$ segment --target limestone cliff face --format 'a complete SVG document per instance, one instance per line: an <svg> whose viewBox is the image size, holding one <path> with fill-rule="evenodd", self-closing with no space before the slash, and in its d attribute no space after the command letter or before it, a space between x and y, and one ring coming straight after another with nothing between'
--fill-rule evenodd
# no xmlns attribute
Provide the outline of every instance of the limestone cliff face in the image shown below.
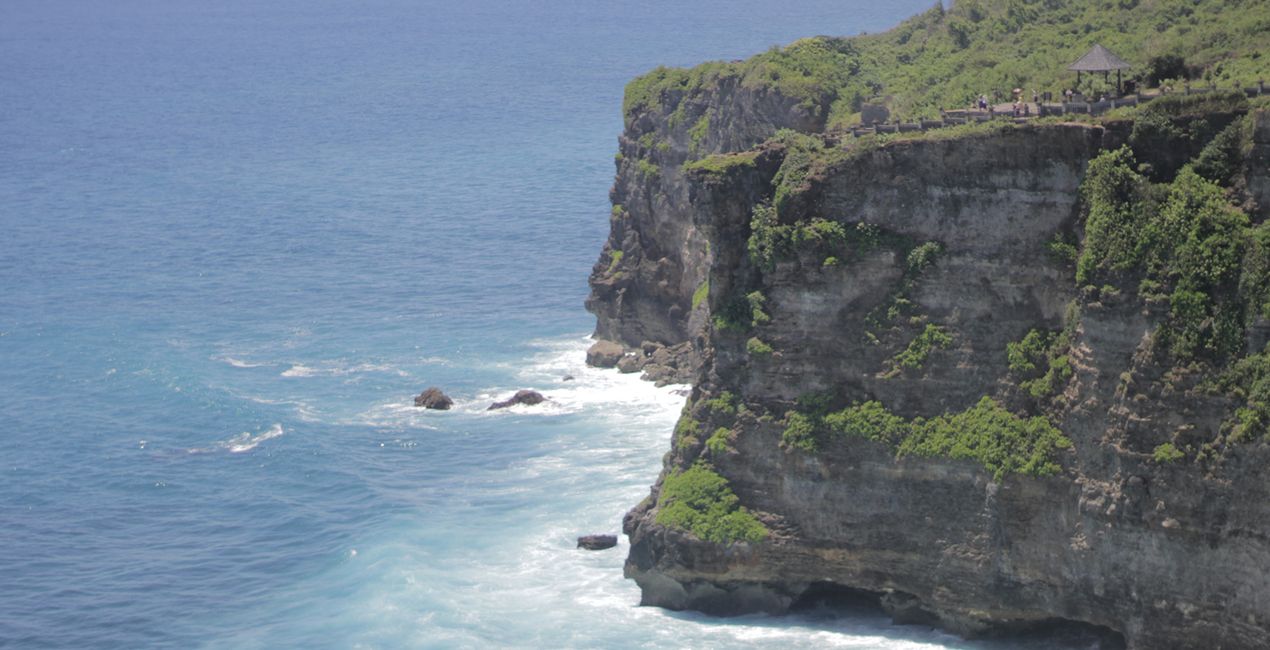
<svg viewBox="0 0 1270 650"><path fill-rule="evenodd" d="M692 297L704 280L710 254L709 245L694 223L682 163L708 154L745 150L764 141L781 128L813 132L824 127L816 112L769 88L746 88L737 77L725 77L695 93L667 92L652 106L638 107L627 114L625 131L619 139L616 180L610 194L613 207L610 234L590 277L591 294L585 306L598 317L595 338L619 344L632 351L637 363L622 366L625 371L645 370L649 379L690 381L698 361L692 343L702 334L706 313L699 301L695 311Z"/></svg>
<svg viewBox="0 0 1270 650"><path fill-rule="evenodd" d="M1270 446L1262 441L1228 446L1205 459L1170 464L1152 456L1167 441L1211 441L1236 405L1228 395L1198 389L1198 377L1160 363L1151 342L1169 307L1112 290L1076 289L1071 258L1055 254L1056 242L1080 242L1080 185L1092 157L1125 141L1127 129L1063 123L889 143L840 153L843 144L829 138L824 159L791 184L787 172L791 146L770 141L739 164L686 174L674 166L688 157L688 140L675 136L661 153L638 144L654 114L629 121L613 200L625 208L591 280L599 336L633 346L644 341L694 344L693 391L658 485L624 522L632 545L625 572L641 586L644 604L725 614L753 611L782 612L830 586L873 593L898 621L936 624L967 634L1063 621L1097 626L1136 648L1267 648L1270 640ZM987 395L1014 412L1044 415L1070 440L1053 475L995 474L975 460L897 455L892 446L865 438L832 439L813 451L789 443L786 418L804 396L819 394L845 404L874 400L907 419L964 411ZM768 529L764 539L720 543L658 520L666 478L704 462L723 478L739 504ZM1070 368L1043 401L1029 395L1012 379L1005 348L1034 330L1068 332ZM807 235L765 264L755 260L756 214L775 198L780 204L773 228L819 222L839 225L866 243L829 250ZM742 119L738 134L710 133L710 150L731 151L755 144L797 112L777 102ZM1260 115L1245 177L1249 201L1264 201L1269 119ZM931 327L948 337L909 366L895 360ZM660 176L639 176L635 161L649 157L660 162ZM691 295L708 280L708 293L693 312ZM1248 347L1264 345L1264 333L1248 328ZM610 273L611 251L625 252ZM772 197L781 182L793 191Z"/></svg>

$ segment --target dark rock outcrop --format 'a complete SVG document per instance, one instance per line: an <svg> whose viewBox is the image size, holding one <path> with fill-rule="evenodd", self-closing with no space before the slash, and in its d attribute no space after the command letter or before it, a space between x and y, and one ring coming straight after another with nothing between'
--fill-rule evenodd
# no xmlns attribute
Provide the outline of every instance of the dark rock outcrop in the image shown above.
<svg viewBox="0 0 1270 650"><path fill-rule="evenodd" d="M442 392L439 388L433 387L429 387L414 399L414 406L424 408L438 410L449 410L453 405L453 400Z"/></svg>
<svg viewBox="0 0 1270 650"><path fill-rule="evenodd" d="M634 354L623 356L617 365L617 369L622 373L626 374L638 372L642 369L642 359Z"/></svg>
<svg viewBox="0 0 1270 650"><path fill-rule="evenodd" d="M586 360L588 365L600 368L612 368L617 366L625 353L625 349L620 344L605 340L599 340L588 349Z"/></svg>
<svg viewBox="0 0 1270 650"><path fill-rule="evenodd" d="M512 398L494 403L486 410L494 410L507 408L518 405L535 406L547 400L544 396L536 391L526 389L518 391Z"/></svg>
<svg viewBox="0 0 1270 650"><path fill-rule="evenodd" d="M577 548L595 551L608 549L616 546L618 538L614 535L602 534L594 534L577 537Z"/></svg>

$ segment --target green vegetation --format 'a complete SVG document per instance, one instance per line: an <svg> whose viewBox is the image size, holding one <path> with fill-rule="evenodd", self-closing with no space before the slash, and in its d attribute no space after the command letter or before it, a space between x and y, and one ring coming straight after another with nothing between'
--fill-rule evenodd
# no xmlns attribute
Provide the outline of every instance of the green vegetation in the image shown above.
<svg viewBox="0 0 1270 650"><path fill-rule="evenodd" d="M1072 443L1044 417L1023 418L1015 415L986 395L975 405L963 411L927 419L920 417L909 420L892 413L876 401L868 401L831 413L805 408L787 414L783 441L785 445L813 453L825 439L858 437L886 444L896 451L897 457L916 456L975 460L989 470L998 481L1006 474L1016 473L1031 476L1055 475L1060 469L1056 459L1058 451L1069 448Z"/></svg>
<svg viewBox="0 0 1270 650"><path fill-rule="evenodd" d="M693 293L691 305L693 310L695 310L705 301L708 296L710 287L708 278L703 281Z"/></svg>
<svg viewBox="0 0 1270 650"><path fill-rule="evenodd" d="M831 128L856 121L862 104L874 97L886 96L893 115L934 117L940 108L964 106L980 94L1019 88L1058 91L1075 81L1065 67L1099 42L1135 65L1134 72L1156 84L1189 75L1227 85L1237 81L1249 84L1270 75L1265 34L1270 32L1270 5L1261 0L959 0L946 10L939 5L885 33L849 38L810 37L737 63L711 62L688 70L659 68L633 81L627 86L623 109L628 118L650 108L669 113L685 102L701 104L725 77L743 88L772 90L791 98ZM1108 89L1100 75L1088 75L1080 89L1093 95Z"/></svg>
<svg viewBox="0 0 1270 650"><path fill-rule="evenodd" d="M696 446L700 440L695 436L700 432L700 422L690 416L686 407L677 423L674 432L674 438L677 448L682 449L689 449Z"/></svg>
<svg viewBox="0 0 1270 650"><path fill-rule="evenodd" d="M763 325L770 322L770 317L764 310L766 302L766 297L759 291L753 291L746 295L746 301L750 309L751 322L753 326Z"/></svg>
<svg viewBox="0 0 1270 650"><path fill-rule="evenodd" d="M626 213L624 206L620 204L613 204L611 211L611 217L616 219L620 219L625 217Z"/></svg>
<svg viewBox="0 0 1270 650"><path fill-rule="evenodd" d="M785 428L782 434L782 443L787 447L799 449L806 452L814 452L818 450L819 446L817 435L818 418L798 411L792 411L786 414Z"/></svg>
<svg viewBox="0 0 1270 650"><path fill-rule="evenodd" d="M1044 417L1021 418L1009 412L991 398L984 397L973 407L957 414L941 416L924 421L915 420L910 435L899 444L899 456L910 455L973 459L985 466L998 481L1005 473L1017 473L1033 476L1045 476L1057 473L1061 469L1053 459L1057 451L1071 447L1071 442Z"/></svg>
<svg viewBox="0 0 1270 650"><path fill-rule="evenodd" d="M1228 126L1206 145L1194 162L1194 171L1203 178L1228 187L1234 183L1245 161L1245 150L1251 148L1253 119L1243 119L1236 121Z"/></svg>
<svg viewBox="0 0 1270 650"><path fill-rule="evenodd" d="M647 159L640 159L637 163L637 170L640 175L647 179L652 179L660 177L660 168L654 163Z"/></svg>
<svg viewBox="0 0 1270 650"><path fill-rule="evenodd" d="M1228 395L1242 402L1242 406L1237 407L1232 417L1223 423L1222 430L1229 441L1238 443L1270 438L1270 348L1239 360L1205 387L1210 391Z"/></svg>
<svg viewBox="0 0 1270 650"><path fill-rule="evenodd" d="M613 250L610 254L610 264L607 270L607 273L611 274L621 261L624 255L623 250Z"/></svg>
<svg viewBox="0 0 1270 650"><path fill-rule="evenodd" d="M1203 149L1223 130L1231 130L1199 166L1207 173L1227 172L1224 178L1208 178L1219 182L1227 180L1233 169L1223 169L1218 166L1232 165L1242 161L1239 139L1245 135L1243 125L1251 122L1244 120L1234 120L1240 126L1229 129L1232 113L1247 111L1249 103L1245 95L1239 90L1198 95L1174 95L1162 97L1139 109L1133 115L1134 125L1128 142L1138 159L1151 161L1142 171L1157 183L1171 181L1184 164L1203 153Z"/></svg>
<svg viewBox="0 0 1270 650"><path fill-rule="evenodd" d="M689 134L691 151L695 154L701 149L709 132L710 122L710 117L708 113L700 118L689 130Z"/></svg>
<svg viewBox="0 0 1270 650"><path fill-rule="evenodd" d="M1047 243L1047 249L1052 259L1063 264L1075 264L1079 257L1079 249L1076 243L1068 240L1061 233L1056 235L1054 239Z"/></svg>
<svg viewBox="0 0 1270 650"><path fill-rule="evenodd" d="M935 260L943 250L942 245L937 242L930 241L919 245L909 252L906 258L907 266L907 271L911 274L918 274L934 264Z"/></svg>
<svg viewBox="0 0 1270 650"><path fill-rule="evenodd" d="M896 371L912 369L920 369L935 350L947 348L952 343L952 338L947 332L945 328L931 324L926 324L924 330L917 335L904 350L893 357L891 361Z"/></svg>
<svg viewBox="0 0 1270 650"><path fill-rule="evenodd" d="M747 331L770 321L770 316L763 310L767 299L760 291L755 291L748 294L743 299L734 299L728 302L720 312L714 316L713 321L716 329L724 330Z"/></svg>
<svg viewBox="0 0 1270 650"><path fill-rule="evenodd" d="M706 446L712 454L721 454L726 453L730 440L731 434L731 430L725 427L718 427L715 431L706 441Z"/></svg>
<svg viewBox="0 0 1270 650"><path fill-rule="evenodd" d="M716 415L733 416L737 414L738 401L735 395L729 391L722 391L719 395L713 398L701 401L701 405Z"/></svg>
<svg viewBox="0 0 1270 650"><path fill-rule="evenodd" d="M1144 253L1142 235L1148 216L1146 203L1140 199L1146 195L1149 186L1146 178L1134 171L1135 163L1131 149L1122 148L1099 155L1090 162L1081 189L1082 200L1085 207L1085 239L1083 249L1077 261L1076 280L1079 286L1089 284L1099 271L1125 271L1138 265Z"/></svg>
<svg viewBox="0 0 1270 650"><path fill-rule="evenodd" d="M760 357L769 357L774 351L772 347L757 337L752 337L746 341L746 350L751 356Z"/></svg>
<svg viewBox="0 0 1270 650"><path fill-rule="evenodd" d="M1270 240L1251 226L1248 216L1230 205L1220 185L1199 175L1192 166L1183 167L1171 183L1153 184L1134 170L1135 160L1128 148L1102 154L1091 162L1082 190L1086 217L1086 239L1077 266L1077 282L1083 286L1099 281L1119 287L1126 279L1139 278L1139 291L1168 299L1169 317L1156 336L1156 345L1180 362L1202 357L1220 362L1238 355L1241 350L1249 297L1264 297L1270 290L1270 281L1261 243Z"/></svg>
<svg viewBox="0 0 1270 650"><path fill-rule="evenodd" d="M686 172L694 172L703 174L715 180L721 180L725 178L736 170L753 168L759 152L755 150L746 152L712 155L684 164L682 169Z"/></svg>
<svg viewBox="0 0 1270 650"><path fill-rule="evenodd" d="M655 521L660 525L686 530L703 540L723 544L760 541L768 537L768 529L752 514L739 504L739 499L729 486L727 480L702 461L685 470L678 470L667 475L663 482L657 503L658 511Z"/></svg>
<svg viewBox="0 0 1270 650"><path fill-rule="evenodd" d="M1246 111L1249 105L1247 95L1241 91L1226 88L1210 93L1188 95L1179 93L1162 96L1143 106L1138 112L1139 118L1167 117L1171 118L1188 117L1204 117L1212 113Z"/></svg>
<svg viewBox="0 0 1270 650"><path fill-rule="evenodd" d="M1035 399L1044 399L1057 393L1073 375L1069 354L1075 323L1071 322L1065 330L1057 332L1033 329L1020 341L1007 343L1007 359L1009 370L1021 390Z"/></svg>
<svg viewBox="0 0 1270 650"><path fill-rule="evenodd" d="M896 324L902 317L911 313L914 306L908 296L915 286L920 275L936 263L938 256L944 249L938 242L926 242L913 248L910 241L902 240L901 246L906 246L910 250L903 257L906 263L903 276L898 284L885 300L866 315L865 320L869 327L865 334L866 338L875 344L880 342L879 336L889 330L894 330Z"/></svg>
<svg viewBox="0 0 1270 650"><path fill-rule="evenodd" d="M890 412L877 401L868 401L824 416L824 424L831 433L845 437L859 437L897 447L911 432L911 424L905 419Z"/></svg>
<svg viewBox="0 0 1270 650"><path fill-rule="evenodd" d="M754 206L751 224L751 234L747 242L749 260L762 271L771 273L778 262L795 257L799 251L812 251L827 266L847 263L879 248L890 248L905 258L914 247L910 239L883 229L876 225L863 222L847 224L837 221L816 218L787 224L781 223L777 216L777 210L771 205L764 203ZM936 250L926 249L919 255L921 264L929 265L940 249L935 243Z"/></svg>
<svg viewBox="0 0 1270 650"><path fill-rule="evenodd" d="M807 189L809 179L821 175L831 165L848 157L848 152L842 148L828 143L821 137L799 133L789 129L781 129L772 139L785 145L785 157L772 182L774 190L772 204L785 221L792 221L802 215L790 214L790 202L793 197Z"/></svg>
<svg viewBox="0 0 1270 650"><path fill-rule="evenodd" d="M1182 451L1177 449L1173 443L1164 443L1155 447L1153 451L1153 458L1157 463L1166 464L1170 464L1183 459L1185 455Z"/></svg>

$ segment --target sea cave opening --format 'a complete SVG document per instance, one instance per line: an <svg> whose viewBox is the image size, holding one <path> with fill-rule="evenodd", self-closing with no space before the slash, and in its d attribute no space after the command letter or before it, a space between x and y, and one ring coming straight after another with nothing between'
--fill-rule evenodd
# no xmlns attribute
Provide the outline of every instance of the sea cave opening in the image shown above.
<svg viewBox="0 0 1270 650"><path fill-rule="evenodd" d="M814 618L836 618L842 616L885 616L885 611L881 603L882 593L853 588L827 581L813 583L798 596L790 606L790 612L810 616Z"/></svg>
<svg viewBox="0 0 1270 650"><path fill-rule="evenodd" d="M827 581L811 583L791 604L790 613L818 620L848 618L863 619L884 618L898 625L914 625L928 627L942 627L938 616L925 610L915 596L901 592L886 593L854 588ZM1122 633L1110 628L1070 619L1055 618L1042 621L1007 623L978 634L968 646L980 650L1015 650L1019 648L1042 648L1054 650L1126 650L1126 641Z"/></svg>

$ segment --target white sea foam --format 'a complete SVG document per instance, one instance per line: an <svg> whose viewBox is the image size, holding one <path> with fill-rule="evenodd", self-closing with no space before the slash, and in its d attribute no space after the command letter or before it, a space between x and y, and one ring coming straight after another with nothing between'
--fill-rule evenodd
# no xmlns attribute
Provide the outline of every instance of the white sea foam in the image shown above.
<svg viewBox="0 0 1270 650"><path fill-rule="evenodd" d="M282 372L281 376L290 378L322 376L343 376L364 373L380 372L391 373L404 377L409 374L391 365L367 363L348 365L338 361L323 361L311 366L301 363L294 363L286 370Z"/></svg>
<svg viewBox="0 0 1270 650"><path fill-rule="evenodd" d="M294 364L289 368L281 373L281 377L308 377L316 374L315 370L303 364Z"/></svg>
<svg viewBox="0 0 1270 650"><path fill-rule="evenodd" d="M378 404L363 412L351 418L338 422L343 425L381 427L404 427L414 429L436 430L438 428L435 423L428 420L444 415L446 411L431 411L415 407L412 402L400 401L392 401Z"/></svg>
<svg viewBox="0 0 1270 650"><path fill-rule="evenodd" d="M254 434L250 432L243 432L225 441L220 442L218 446L232 453L243 453L254 449L263 442L284 435L284 430L281 424L275 424L265 432Z"/></svg>
<svg viewBox="0 0 1270 650"><path fill-rule="evenodd" d="M657 387L652 383L640 379L638 374L624 374L612 369L601 369L588 366L585 361L587 348L595 341L589 337L576 337L565 339L550 339L531 341L532 345L540 350L516 373L528 386L540 386L539 390L554 403L555 408L548 410L547 414L574 413L590 409L598 409L602 412L627 417L673 409L677 412L685 400L682 392L688 386L677 385Z"/></svg>
<svg viewBox="0 0 1270 650"><path fill-rule="evenodd" d="M547 418L593 411L600 417L611 417L637 423L664 419L664 413L676 413L683 405L688 385L675 385L660 387L640 379L638 374L624 374L612 369L599 369L585 365L586 350L594 341L589 337L576 336L567 338L535 340L530 343L537 351L523 364L502 364L516 380L513 384L487 387L467 395L451 394L454 403L448 412L415 408L411 397L402 397L374 405L359 415L342 423L375 426L402 426L414 428L436 429L437 419L459 414L484 418L521 417ZM521 389L535 390L546 398L545 402L533 406L516 405L502 409L488 410L493 403L508 399ZM302 372L313 372L311 368L304 367Z"/></svg>
<svg viewBox="0 0 1270 650"><path fill-rule="evenodd" d="M246 369L276 365L271 363L247 361L229 356L224 356L220 357L213 357L213 359L227 364L233 367Z"/></svg>

